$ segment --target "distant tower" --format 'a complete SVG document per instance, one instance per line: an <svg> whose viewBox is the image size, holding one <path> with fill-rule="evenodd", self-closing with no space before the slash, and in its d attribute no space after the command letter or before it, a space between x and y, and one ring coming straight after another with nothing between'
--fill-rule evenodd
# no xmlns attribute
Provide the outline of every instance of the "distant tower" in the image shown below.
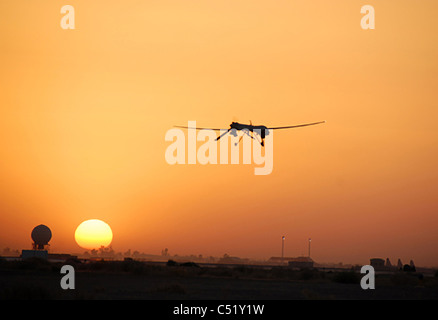
<svg viewBox="0 0 438 320"><path fill-rule="evenodd" d="M386 262L385 266L391 268L392 266L391 262L390 261L388 257L386 260Z"/></svg>
<svg viewBox="0 0 438 320"><path fill-rule="evenodd" d="M400 259L398 259L397 268L397 269L401 270L403 267L403 265Z"/></svg>
<svg viewBox="0 0 438 320"><path fill-rule="evenodd" d="M44 247L49 244L48 243L51 239L52 235L51 230L46 226L41 224L37 226L32 230L31 237L33 241L32 245L34 250L44 250Z"/></svg>
<svg viewBox="0 0 438 320"><path fill-rule="evenodd" d="M283 265L284 257L284 246L285 236L282 236L282 249L281 258L281 262Z"/></svg>
<svg viewBox="0 0 438 320"><path fill-rule="evenodd" d="M415 270L416 268L415 269L415 265L413 261L414 260L410 260L410 265L411 269Z"/></svg>
<svg viewBox="0 0 438 320"><path fill-rule="evenodd" d="M309 238L308 241L308 256L310 259L310 254L311 242L311 238Z"/></svg>

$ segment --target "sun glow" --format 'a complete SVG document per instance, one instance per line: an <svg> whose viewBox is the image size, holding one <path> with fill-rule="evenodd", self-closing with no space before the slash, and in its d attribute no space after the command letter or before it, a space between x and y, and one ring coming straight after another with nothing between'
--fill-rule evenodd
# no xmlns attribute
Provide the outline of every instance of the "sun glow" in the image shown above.
<svg viewBox="0 0 438 320"><path fill-rule="evenodd" d="M106 247L111 244L113 236L112 230L108 224L100 220L96 219L91 219L83 222L78 226L75 232L75 239L78 245L83 248L88 249L96 249L102 247Z"/></svg>

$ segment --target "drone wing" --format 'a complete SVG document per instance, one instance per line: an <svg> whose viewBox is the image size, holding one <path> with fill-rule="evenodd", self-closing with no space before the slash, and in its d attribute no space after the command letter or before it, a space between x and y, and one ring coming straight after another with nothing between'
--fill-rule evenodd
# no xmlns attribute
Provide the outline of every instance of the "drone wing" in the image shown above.
<svg viewBox="0 0 438 320"><path fill-rule="evenodd" d="M173 126L175 127L188 129L192 129L201 130L206 129L218 131L223 130L229 130L227 129L211 128L206 128L194 127L178 126Z"/></svg>
<svg viewBox="0 0 438 320"><path fill-rule="evenodd" d="M290 126L274 127L268 128L269 130L282 129L294 128L307 126L314 125L318 124L325 123L325 121L320 121L322 122L317 122L305 124Z"/></svg>

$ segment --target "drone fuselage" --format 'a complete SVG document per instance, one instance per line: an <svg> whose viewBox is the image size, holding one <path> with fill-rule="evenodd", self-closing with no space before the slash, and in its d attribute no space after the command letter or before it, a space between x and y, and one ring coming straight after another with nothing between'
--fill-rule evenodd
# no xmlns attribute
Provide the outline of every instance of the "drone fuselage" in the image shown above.
<svg viewBox="0 0 438 320"><path fill-rule="evenodd" d="M262 125L242 124L241 124L237 122L232 122L230 125L230 129L241 130L247 130L251 132L254 132L255 129L257 134L258 132L263 140L264 139L266 134L267 136L269 133L269 131L267 127Z"/></svg>

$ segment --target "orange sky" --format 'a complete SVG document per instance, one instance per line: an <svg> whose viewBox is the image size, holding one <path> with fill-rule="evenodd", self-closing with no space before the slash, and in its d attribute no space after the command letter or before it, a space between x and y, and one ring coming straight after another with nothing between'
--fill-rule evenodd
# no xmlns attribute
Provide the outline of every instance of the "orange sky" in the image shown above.
<svg viewBox="0 0 438 320"><path fill-rule="evenodd" d="M113 250L123 252L130 249L159 255L164 247L172 254L228 255L263 259L281 255L281 235L286 235L285 256L307 254L307 238L312 237L312 257L318 262L368 263L371 257L389 258L393 262L414 260L417 265L438 265L438 168L438 131L435 124L438 117L438 25L435 18L438 7L436 0L336 1L199 0L121 1L1 1L0 7L0 248L29 249L31 228L42 223L52 228L51 250L55 252L83 252L74 241L74 231L82 221L95 218L105 220L114 231ZM274 140L274 170L269 176L254 176L254 165L168 165L163 156L168 145L164 135L174 124L184 125L195 119L199 126L227 128L231 120L276 126L327 120L325 125L276 132ZM67 3L75 7L76 30L62 30L60 8ZM376 30L362 30L360 7L366 4L375 6Z"/></svg>

